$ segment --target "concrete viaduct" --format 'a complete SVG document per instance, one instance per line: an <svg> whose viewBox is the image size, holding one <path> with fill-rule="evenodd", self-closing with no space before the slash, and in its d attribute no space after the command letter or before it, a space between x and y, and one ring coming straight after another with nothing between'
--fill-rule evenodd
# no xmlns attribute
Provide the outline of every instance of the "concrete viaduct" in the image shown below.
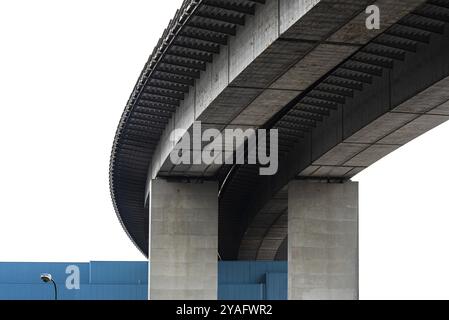
<svg viewBox="0 0 449 320"><path fill-rule="evenodd" d="M358 299L358 186L350 178L408 142L449 119L449 0L185 0L166 30L146 64L126 106L116 133L110 164L110 188L115 210L125 230L136 245L151 260L149 299L215 299L217 295L217 260L289 260L289 299ZM262 128L279 130L279 171L273 176L260 176L257 165L173 165L168 156L176 145L169 137L173 129L191 130L194 121L201 121L203 128ZM369 30L366 26L367 7L374 4L380 9L380 29Z"/></svg>

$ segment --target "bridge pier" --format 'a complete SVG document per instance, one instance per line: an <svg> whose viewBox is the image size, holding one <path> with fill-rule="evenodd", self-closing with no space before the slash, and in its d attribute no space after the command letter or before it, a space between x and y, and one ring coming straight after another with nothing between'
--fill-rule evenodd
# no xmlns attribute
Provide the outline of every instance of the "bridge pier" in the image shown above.
<svg viewBox="0 0 449 320"><path fill-rule="evenodd" d="M358 183L353 182L333 183L306 180L308 181L290 181L288 193L288 299L293 300L335 300L347 300L358 299Z"/></svg>
<svg viewBox="0 0 449 320"><path fill-rule="evenodd" d="M216 182L192 183L172 182L161 179L152 180L150 189L149 244L149 300L159 300L163 299L176 300L204 299L217 300L217 268L218 236L218 186Z"/></svg>

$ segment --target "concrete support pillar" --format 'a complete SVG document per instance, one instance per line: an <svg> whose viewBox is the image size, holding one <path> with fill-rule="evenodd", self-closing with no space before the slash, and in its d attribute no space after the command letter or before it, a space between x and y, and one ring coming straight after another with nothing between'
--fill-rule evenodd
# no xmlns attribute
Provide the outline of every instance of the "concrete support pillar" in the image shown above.
<svg viewBox="0 0 449 320"><path fill-rule="evenodd" d="M149 249L149 299L154 300L166 299L171 300L208 299L213 300L217 299L217 263L218 241L218 184L214 182L205 182L200 184L173 182L158 179L152 181L151 187Z"/></svg>
<svg viewBox="0 0 449 320"><path fill-rule="evenodd" d="M290 300L347 300L358 299L358 183L353 182L339 183L331 183L315 181L294 181L289 184L288 199L288 296Z"/></svg>

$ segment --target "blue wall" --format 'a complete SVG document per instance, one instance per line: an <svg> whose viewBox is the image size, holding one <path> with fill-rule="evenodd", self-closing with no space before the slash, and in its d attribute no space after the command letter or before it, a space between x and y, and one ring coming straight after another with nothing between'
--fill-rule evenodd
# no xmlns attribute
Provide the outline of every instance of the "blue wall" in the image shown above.
<svg viewBox="0 0 449 320"><path fill-rule="evenodd" d="M255 261L220 261L218 265L218 300L237 300L241 299L248 300L287 300L287 261L271 261L267 262Z"/></svg>
<svg viewBox="0 0 449 320"><path fill-rule="evenodd" d="M25 299L29 300L54 299L54 290L52 285L43 283L40 279L41 273L51 273L57 285L58 289L58 298L62 300L96 300L113 299L128 300L126 299L136 300L147 299L147 293L148 266L147 262L91 262L89 263L0 263L0 299ZM80 290L68 290L65 285L65 280L68 276L65 272L67 266L74 265L79 266L80 274Z"/></svg>
<svg viewBox="0 0 449 320"><path fill-rule="evenodd" d="M51 273L58 286L58 298L70 300L128 300L147 300L148 262L94 262L87 263L0 263L0 300L11 299L30 299L35 300L54 299L53 285L43 283L40 279L41 273ZM218 266L218 299L223 300L266 300L287 299L287 262L231 262L219 261ZM80 270L80 290L70 290L65 287L65 280L68 276L65 271L68 265L77 265Z"/></svg>

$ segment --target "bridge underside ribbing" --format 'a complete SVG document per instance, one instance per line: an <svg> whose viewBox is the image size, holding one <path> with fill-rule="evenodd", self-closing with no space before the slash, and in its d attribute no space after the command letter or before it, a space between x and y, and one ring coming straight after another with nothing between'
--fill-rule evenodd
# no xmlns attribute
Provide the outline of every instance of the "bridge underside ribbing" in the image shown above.
<svg viewBox="0 0 449 320"><path fill-rule="evenodd" d="M301 1L297 0L205 0L184 2L147 63L124 111L117 133L111 158L110 175L111 192L117 214L125 229L143 253L148 253L148 214L149 184L155 178L217 180L220 188L218 227L219 253L223 259L278 259L287 255L287 186L290 181L300 179L332 179L346 181L379 159L449 118L448 78L449 74L449 0L344 0ZM175 166L167 159L175 144L168 138L173 128L191 130L194 121L201 121L204 129L215 128L221 131L227 128L274 128L279 130L279 173L269 177L260 176L257 166L183 165ZM381 30L368 30L365 25L366 7L371 4L377 4L381 11Z"/></svg>
<svg viewBox="0 0 449 320"><path fill-rule="evenodd" d="M142 227L148 224L148 215L145 207L147 174L150 166L159 162L162 153L158 145L160 141L165 139L164 130L173 126L175 111L182 109L181 103L192 90L214 60L221 56L226 49L229 38L236 35L238 28L243 27L248 17L254 16L258 8L264 4L266 0L237 0L233 1L223 0L185 0L163 34L145 66L129 99L117 129L110 161L110 190L115 210L120 221L131 239L144 254L148 255L148 228Z"/></svg>
<svg viewBox="0 0 449 320"><path fill-rule="evenodd" d="M269 127L278 129L280 134L281 156L278 174L272 177L260 177L252 166L240 166L234 170L233 179L228 180L229 187L235 191L241 183L251 191L236 198L227 193L223 196L221 212L231 223L223 223L220 235L220 252L227 258L255 259L264 258L264 243L282 244L280 232L288 226L271 223L284 215L285 206L280 205L277 212L266 212L266 207L271 205L273 200L268 202L264 199L275 199L291 179L334 179L347 180L383 157L424 133L449 119L448 77L449 73L449 41L448 26L445 21L429 18L433 9L440 17L444 13L449 18L449 11L434 4L427 4L401 20L343 62L298 96L271 120ZM309 121L312 115L320 120ZM277 251L274 246L270 251L270 255ZM241 229L234 229L235 224Z"/></svg>

